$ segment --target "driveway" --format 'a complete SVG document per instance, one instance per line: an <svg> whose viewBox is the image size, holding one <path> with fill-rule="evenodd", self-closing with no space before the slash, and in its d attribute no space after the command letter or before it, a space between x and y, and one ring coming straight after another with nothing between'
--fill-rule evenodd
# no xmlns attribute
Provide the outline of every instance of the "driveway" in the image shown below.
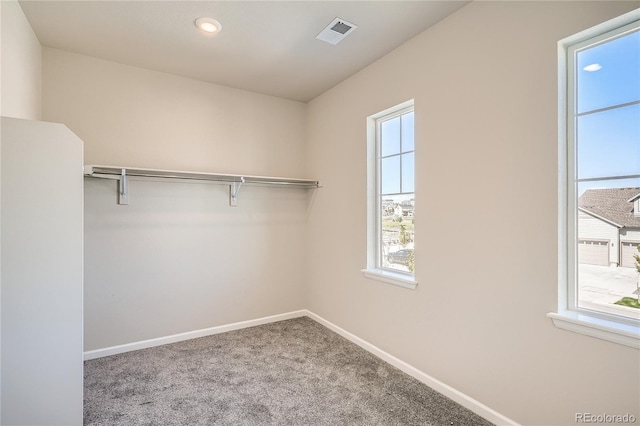
<svg viewBox="0 0 640 426"><path fill-rule="evenodd" d="M600 266L594 265L580 264L578 272L579 274L579 299L582 301L590 301L602 303L613 303L626 296L631 297L637 296L637 292L638 272L633 268Z"/></svg>

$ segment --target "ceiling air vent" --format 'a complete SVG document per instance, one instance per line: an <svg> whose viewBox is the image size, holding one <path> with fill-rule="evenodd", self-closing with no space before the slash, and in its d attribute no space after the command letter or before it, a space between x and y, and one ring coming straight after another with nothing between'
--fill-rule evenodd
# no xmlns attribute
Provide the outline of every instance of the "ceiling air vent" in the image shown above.
<svg viewBox="0 0 640 426"><path fill-rule="evenodd" d="M318 39L324 41L331 44L335 45L344 39L348 35L355 30L357 26L342 19L336 18L315 37Z"/></svg>

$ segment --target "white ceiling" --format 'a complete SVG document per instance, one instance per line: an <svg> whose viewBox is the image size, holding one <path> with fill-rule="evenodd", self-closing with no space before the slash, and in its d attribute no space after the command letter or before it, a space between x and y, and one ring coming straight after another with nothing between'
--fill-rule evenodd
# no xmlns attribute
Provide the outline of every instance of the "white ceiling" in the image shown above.
<svg viewBox="0 0 640 426"><path fill-rule="evenodd" d="M20 4L37 37L42 45L122 63L298 101L307 102L368 65L461 7L469 1L162 1L33 1L22 0ZM316 35L337 16L358 26L355 31L335 46L316 39ZM222 25L222 31L215 35L206 35L194 26L194 20L202 15L217 19Z"/></svg>

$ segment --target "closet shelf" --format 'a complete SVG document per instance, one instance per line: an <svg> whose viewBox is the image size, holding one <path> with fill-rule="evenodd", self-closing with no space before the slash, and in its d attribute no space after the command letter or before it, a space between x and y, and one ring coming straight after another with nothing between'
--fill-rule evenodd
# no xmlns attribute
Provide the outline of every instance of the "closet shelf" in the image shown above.
<svg viewBox="0 0 640 426"><path fill-rule="evenodd" d="M119 181L118 190L118 204L128 204L128 193L127 182L128 178L146 178L166 180L185 180L220 183L229 185L229 202L231 206L237 206L237 196L241 185L246 184L250 185L283 186L308 189L320 188L320 181L292 178L239 175L165 170L135 168L111 166L84 165L84 175L96 178L115 179Z"/></svg>

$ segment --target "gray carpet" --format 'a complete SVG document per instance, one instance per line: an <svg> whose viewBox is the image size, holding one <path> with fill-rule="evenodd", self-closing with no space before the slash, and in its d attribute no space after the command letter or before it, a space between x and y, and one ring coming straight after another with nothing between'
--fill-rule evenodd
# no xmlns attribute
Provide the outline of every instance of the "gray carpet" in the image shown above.
<svg viewBox="0 0 640 426"><path fill-rule="evenodd" d="M85 362L84 425L396 425L489 425L492 424L314 321L304 317L112 356Z"/></svg>

